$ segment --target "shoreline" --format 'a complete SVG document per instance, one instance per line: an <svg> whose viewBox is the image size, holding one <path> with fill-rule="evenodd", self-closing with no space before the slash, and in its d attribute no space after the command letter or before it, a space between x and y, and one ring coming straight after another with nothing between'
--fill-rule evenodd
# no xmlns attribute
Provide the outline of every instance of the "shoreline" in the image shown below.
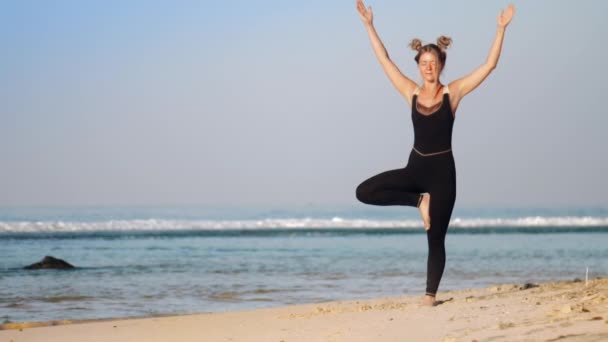
<svg viewBox="0 0 608 342"><path fill-rule="evenodd" d="M501 284L483 288L440 292L437 297L438 305L431 307L420 306L422 295L396 296L302 304L236 311L142 317L7 323L0 325L0 341L106 341L130 341L134 340L159 341L175 340L184 341L312 341L397 341L410 340L453 341L532 341L556 339L570 341L597 341L608 338L608 277L590 279L586 287L584 280L560 281L531 284Z"/></svg>

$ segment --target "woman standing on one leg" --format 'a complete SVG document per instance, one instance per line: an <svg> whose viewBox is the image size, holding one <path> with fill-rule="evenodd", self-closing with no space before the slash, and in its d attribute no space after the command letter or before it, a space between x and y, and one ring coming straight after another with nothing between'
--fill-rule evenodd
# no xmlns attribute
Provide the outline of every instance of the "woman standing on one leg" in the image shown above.
<svg viewBox="0 0 608 342"><path fill-rule="evenodd" d="M476 88L490 73L497 65L505 31L514 14L514 5L509 5L506 11L499 14L495 39L486 62L466 76L451 82L447 85L441 84L439 77L445 65L446 57L445 49L449 47L451 39L442 35L435 44L422 45L419 39L413 39L410 45L418 54L414 57L424 84L421 87L401 73L389 57L373 25L373 16L371 5L367 10L361 0L357 0L357 9L367 31L376 56L390 80L412 108L412 119L415 136L414 145L410 153L407 165L403 168L383 172L364 181L356 188L356 197L363 203L382 206L393 205L413 206L419 208L427 234L428 248L426 295L421 303L434 306L436 293L443 273L446 258L445 249L445 238L456 197L456 173L454 160L451 148L451 139L456 110L462 98Z"/></svg>

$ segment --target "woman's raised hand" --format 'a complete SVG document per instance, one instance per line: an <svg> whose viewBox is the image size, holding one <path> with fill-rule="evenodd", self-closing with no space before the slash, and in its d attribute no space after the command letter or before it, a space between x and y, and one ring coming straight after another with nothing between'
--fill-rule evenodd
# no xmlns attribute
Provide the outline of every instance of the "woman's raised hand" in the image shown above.
<svg viewBox="0 0 608 342"><path fill-rule="evenodd" d="M498 26L501 28L506 28L507 26L510 22L514 14L515 10L514 6L513 4L509 4L509 5L506 10L506 11L501 10L498 19Z"/></svg>
<svg viewBox="0 0 608 342"><path fill-rule="evenodd" d="M362 0L357 0L357 10L361 19L365 25L372 25L373 23L373 15L371 5L367 10L365 7Z"/></svg>

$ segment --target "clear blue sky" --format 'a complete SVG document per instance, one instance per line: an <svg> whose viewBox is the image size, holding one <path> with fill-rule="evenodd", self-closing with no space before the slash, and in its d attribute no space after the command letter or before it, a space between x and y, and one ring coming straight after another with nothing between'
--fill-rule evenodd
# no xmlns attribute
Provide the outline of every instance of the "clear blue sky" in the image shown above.
<svg viewBox="0 0 608 342"><path fill-rule="evenodd" d="M382 171L405 166L414 139L409 106L390 83L377 62L353 1L228 1L4 1L0 13L0 157L0 206L27 205L134 205L227 204L240 205L355 204L354 188L363 180ZM515 2L517 14L508 28L498 68L459 104L453 139L458 185L457 206L500 205L608 205L607 114L605 108L606 48L608 1L551 1ZM444 33L453 39L442 81L446 83L463 76L485 61L494 37L498 12L508 1L453 1L366 1L374 10L375 26L390 55L404 73L419 82L412 51L406 46L414 36L428 44Z"/></svg>

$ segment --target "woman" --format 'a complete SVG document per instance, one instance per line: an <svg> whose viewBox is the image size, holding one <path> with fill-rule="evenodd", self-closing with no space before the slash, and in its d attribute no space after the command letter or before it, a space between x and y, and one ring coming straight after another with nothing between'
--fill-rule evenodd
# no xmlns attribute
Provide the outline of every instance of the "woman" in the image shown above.
<svg viewBox="0 0 608 342"><path fill-rule="evenodd" d="M356 188L357 199L366 204L386 206L391 205L405 205L419 208L426 231L429 251L427 265L426 294L421 304L433 306L438 303L435 298L445 265L445 239L456 196L456 176L455 165L451 147L452 128L458 106L463 97L476 88L490 73L497 65L506 28L514 15L514 5L509 5L506 11L500 11L495 39L486 62L468 75L445 85L438 79L446 63L446 51L452 40L444 36L439 37L436 44L422 45L419 39L413 39L410 45L418 53L415 57L423 83L421 87L407 77L403 75L389 57L373 25L373 16L371 5L367 10L361 0L357 0L357 11L368 33L375 55L392 83L412 108L412 119L415 136L414 146L409 156L408 163L404 168L386 171L367 179Z"/></svg>

